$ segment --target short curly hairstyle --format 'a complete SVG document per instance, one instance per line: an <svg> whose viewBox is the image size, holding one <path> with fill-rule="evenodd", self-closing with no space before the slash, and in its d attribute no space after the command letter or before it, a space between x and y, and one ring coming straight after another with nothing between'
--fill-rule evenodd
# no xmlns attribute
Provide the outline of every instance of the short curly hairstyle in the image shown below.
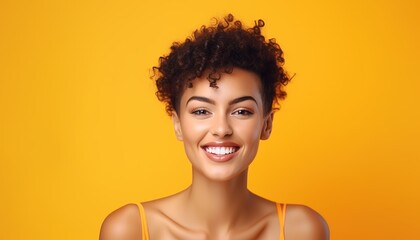
<svg viewBox="0 0 420 240"><path fill-rule="evenodd" d="M283 51L273 38L266 41L260 30L265 24L263 20L257 20L253 28L245 28L240 20L234 20L233 14L229 14L221 20L216 19L216 23L212 26L207 27L203 25L182 43L174 42L171 47L169 55L160 57L158 66L154 66L152 78L156 81L157 90L156 95L158 99L166 104L166 111L171 116L175 110L178 114L180 99L185 89L192 86L192 80L202 77L204 72L208 73L209 86L217 89L217 82L223 73L231 73L235 67L256 73L261 78L262 88L262 95L264 106L264 113L268 114L278 102L279 99L285 99L286 93L283 88L291 79L283 68L284 62Z"/></svg>

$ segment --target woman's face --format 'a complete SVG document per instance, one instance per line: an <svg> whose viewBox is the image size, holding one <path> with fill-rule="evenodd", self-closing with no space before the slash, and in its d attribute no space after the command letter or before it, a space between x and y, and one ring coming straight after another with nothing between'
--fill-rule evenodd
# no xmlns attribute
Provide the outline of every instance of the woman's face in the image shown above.
<svg viewBox="0 0 420 240"><path fill-rule="evenodd" d="M260 139L267 139L271 133L273 113L264 115L260 79L256 74L242 69L235 68L231 74L222 74L221 79L217 81L218 88L209 87L209 82L206 78L206 74L201 78L193 80L193 87L185 90L180 100L179 112L173 114L173 121L177 138L183 142L186 153L193 166L194 171L214 180L229 180L246 171L256 155Z"/></svg>

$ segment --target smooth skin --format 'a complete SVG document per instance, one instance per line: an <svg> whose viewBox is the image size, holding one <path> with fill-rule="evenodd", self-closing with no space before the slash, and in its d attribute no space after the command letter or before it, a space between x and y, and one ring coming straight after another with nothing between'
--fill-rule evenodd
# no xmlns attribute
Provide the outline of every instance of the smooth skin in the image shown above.
<svg viewBox="0 0 420 240"><path fill-rule="evenodd" d="M236 67L231 74L223 74L217 84L218 88L209 87L209 81L204 77L193 80L193 87L186 89L182 95L178 112L172 116L176 137L183 142L187 156L192 166L192 184L183 191L165 198L143 203L147 218L150 239L155 240L163 239L204 240L238 240L251 239L266 240L279 239L280 232L278 215L275 203L260 197L249 191L247 187L248 168L257 154L259 141L268 139L271 133L273 120L273 112L264 113L260 79L256 74ZM285 240L329 240L329 226L320 215L310 208L302 205L287 205L285 225ZM137 205L129 204L109 214L103 223L100 234L100 240L141 240L141 222ZM222 155L214 149L222 146L234 152Z"/></svg>

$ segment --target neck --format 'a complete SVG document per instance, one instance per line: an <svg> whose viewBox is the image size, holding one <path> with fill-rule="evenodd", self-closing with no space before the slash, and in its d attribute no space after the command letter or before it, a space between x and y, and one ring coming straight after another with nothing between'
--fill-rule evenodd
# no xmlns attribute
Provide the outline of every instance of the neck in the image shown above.
<svg viewBox="0 0 420 240"><path fill-rule="evenodd" d="M197 222L209 229L217 229L220 231L225 231L237 224L239 219L245 214L251 200L252 194L247 188L247 171L245 171L233 179L225 181L217 181L211 180L202 175L203 174L193 172L193 178L192 185L186 190L189 206L187 206L188 212L195 216Z"/></svg>

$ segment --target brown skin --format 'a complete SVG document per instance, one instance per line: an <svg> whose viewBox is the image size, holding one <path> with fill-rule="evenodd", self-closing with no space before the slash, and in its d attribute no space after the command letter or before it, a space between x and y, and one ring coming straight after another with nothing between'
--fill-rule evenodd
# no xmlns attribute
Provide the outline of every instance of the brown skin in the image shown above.
<svg viewBox="0 0 420 240"><path fill-rule="evenodd" d="M165 198L144 203L148 224L150 239L207 239L229 239L233 240L254 239L264 240L279 239L280 230L279 221L275 204L250 192L247 188L247 178L248 168L257 153L259 141L269 138L272 129L273 113L264 113L260 79L254 73L237 68L230 74L224 74L218 82L218 88L211 88L205 78L194 79L192 88L187 88L182 95L178 113L173 113L173 122L177 138L184 142L186 153L192 165L193 178L191 186L179 193ZM300 205L287 205L285 228L285 240L329 240L329 226L318 213L308 207ZM101 227L100 240L128 240L141 239L141 225L138 207L134 204L129 204L111 213L105 220ZM224 144L228 143L237 146L232 158L224 162L216 162L210 159L204 147L216 142Z"/></svg>

